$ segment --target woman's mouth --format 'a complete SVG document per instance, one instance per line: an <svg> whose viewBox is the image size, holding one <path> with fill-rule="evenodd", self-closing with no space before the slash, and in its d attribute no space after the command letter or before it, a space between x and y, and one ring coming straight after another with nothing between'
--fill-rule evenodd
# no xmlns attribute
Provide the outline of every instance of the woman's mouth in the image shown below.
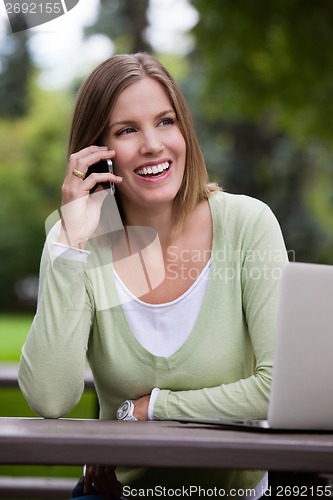
<svg viewBox="0 0 333 500"><path fill-rule="evenodd" d="M135 170L135 173L143 177L152 177L161 175L164 172L168 170L170 166L170 161L166 161L164 162L146 167L139 168Z"/></svg>

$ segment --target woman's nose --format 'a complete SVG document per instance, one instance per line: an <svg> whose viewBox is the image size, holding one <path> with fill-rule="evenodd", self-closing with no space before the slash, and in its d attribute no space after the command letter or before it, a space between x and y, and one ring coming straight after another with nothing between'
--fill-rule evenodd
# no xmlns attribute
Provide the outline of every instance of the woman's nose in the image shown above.
<svg viewBox="0 0 333 500"><path fill-rule="evenodd" d="M142 141L140 149L141 154L147 155L151 154L156 154L160 152L164 149L164 145L161 142L159 135L153 132L148 132L150 133L145 133L142 138Z"/></svg>

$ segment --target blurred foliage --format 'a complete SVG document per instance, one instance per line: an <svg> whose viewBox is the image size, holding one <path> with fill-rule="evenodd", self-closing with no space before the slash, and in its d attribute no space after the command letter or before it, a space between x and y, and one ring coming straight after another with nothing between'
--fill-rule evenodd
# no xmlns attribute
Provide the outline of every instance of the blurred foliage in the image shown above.
<svg viewBox="0 0 333 500"><path fill-rule="evenodd" d="M17 314L6 314L2 313L0 316L0 347L1 361L10 362L18 362L20 357L21 349L25 341L28 332L30 328L33 317L33 313Z"/></svg>
<svg viewBox="0 0 333 500"><path fill-rule="evenodd" d="M331 141L331 132L333 125L333 76L332 72L333 54L330 49L333 39L333 3L329 0L321 0L317 3L310 0L272 0L264 5L258 0L242 0L236 4L231 0L192 0L191 2L199 11L201 18L195 30L197 37L197 46L206 75L205 83L202 87L204 94L210 96L209 112L219 118L222 109L224 118L259 119L263 116L277 124L279 129L287 132L297 139L307 141L312 136Z"/></svg>
<svg viewBox="0 0 333 500"><path fill-rule="evenodd" d="M0 116L7 117L16 117L23 116L27 111L29 103L29 79L31 75L32 67L29 52L27 46L27 40L28 38L27 31L21 31L15 34L11 33L9 26L5 44L0 45ZM26 24L24 18L19 15L14 15L12 21L17 28L25 30Z"/></svg>
<svg viewBox="0 0 333 500"><path fill-rule="evenodd" d="M332 213L333 203L333 178L331 136L333 102L330 98L333 90L332 66L333 55L328 49L333 43L332 19L333 5L330 1L313 2L309 0L274 0L264 5L258 0L243 0L236 4L230 0L191 0L192 5L199 11L200 19L193 31L196 42L196 51L193 55L191 80L187 90L189 100L196 103L194 113L208 166L227 191L243 193L262 199L273 209L282 227L290 257L297 260L333 263Z"/></svg>
<svg viewBox="0 0 333 500"><path fill-rule="evenodd" d="M99 16L94 25L84 30L87 36L98 33L105 35L111 39L115 45L117 53L127 53L141 51L150 51L151 48L145 37L145 33L148 23L146 14L149 2L148 0L100 0Z"/></svg>
<svg viewBox="0 0 333 500"><path fill-rule="evenodd" d="M30 276L35 277L38 272L40 257L45 236L44 222L47 216L59 206L61 201L60 189L65 170L66 139L67 129L71 107L67 94L45 93L34 84L31 89L31 108L29 114L20 119L0 120L0 148L1 152L0 179L1 192L0 203L0 258L1 262L0 275L1 309L8 309L35 305L35 301L27 298L20 301L18 297L22 280Z"/></svg>

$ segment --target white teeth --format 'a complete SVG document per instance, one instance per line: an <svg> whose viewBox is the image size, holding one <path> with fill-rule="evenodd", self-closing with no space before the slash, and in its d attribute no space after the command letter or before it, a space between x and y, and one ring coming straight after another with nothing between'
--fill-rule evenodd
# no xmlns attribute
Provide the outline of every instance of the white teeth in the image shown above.
<svg viewBox="0 0 333 500"><path fill-rule="evenodd" d="M151 166L152 167L144 167L140 169L137 170L136 173L142 176L149 174L155 174L160 173L169 168L170 165L171 164L167 161L160 164Z"/></svg>

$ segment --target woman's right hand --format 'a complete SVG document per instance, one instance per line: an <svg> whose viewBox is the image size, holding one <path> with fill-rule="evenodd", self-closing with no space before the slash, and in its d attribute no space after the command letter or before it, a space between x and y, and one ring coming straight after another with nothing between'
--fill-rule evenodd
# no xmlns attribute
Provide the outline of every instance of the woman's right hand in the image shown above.
<svg viewBox="0 0 333 500"><path fill-rule="evenodd" d="M96 229L99 223L101 207L105 198L108 194L106 190L98 186L94 193L90 195L90 190L94 188L98 183L107 182L120 183L122 178L108 172L102 173L93 173L83 180L72 173L75 169L83 174L87 173L89 167L102 160L111 159L115 157L115 152L103 146L91 146L71 155L68 162L66 176L62 188L62 205L61 209L62 217L62 229L58 242L70 246L80 248L84 248L85 242L89 239Z"/></svg>

